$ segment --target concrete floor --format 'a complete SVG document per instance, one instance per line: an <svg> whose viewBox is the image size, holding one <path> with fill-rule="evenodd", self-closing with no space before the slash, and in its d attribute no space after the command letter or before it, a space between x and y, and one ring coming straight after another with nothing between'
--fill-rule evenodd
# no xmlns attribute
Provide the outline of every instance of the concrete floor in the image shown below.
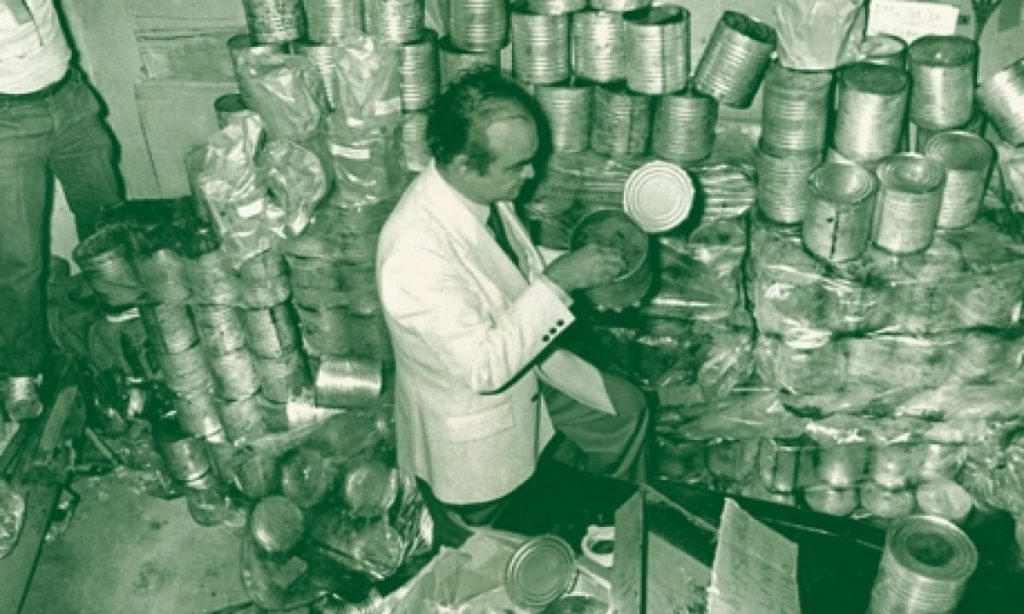
<svg viewBox="0 0 1024 614"><path fill-rule="evenodd" d="M72 486L81 496L81 501L65 532L44 546L23 610L23 614L204 614L226 609L249 602L239 579L239 538L228 529L221 527L206 528L196 524L189 515L184 498L166 501L139 492L138 474L123 471L99 477L79 477Z"/></svg>

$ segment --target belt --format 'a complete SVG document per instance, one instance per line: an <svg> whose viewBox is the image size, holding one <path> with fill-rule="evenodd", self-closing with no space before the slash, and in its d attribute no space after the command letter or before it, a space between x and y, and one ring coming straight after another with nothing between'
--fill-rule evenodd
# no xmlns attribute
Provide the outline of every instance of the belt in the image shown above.
<svg viewBox="0 0 1024 614"><path fill-rule="evenodd" d="M16 94L4 93L0 93L0 101L9 102L28 102L42 100L50 97L56 94L65 86L72 81L76 74L73 69L69 69L60 79L40 89L31 92Z"/></svg>

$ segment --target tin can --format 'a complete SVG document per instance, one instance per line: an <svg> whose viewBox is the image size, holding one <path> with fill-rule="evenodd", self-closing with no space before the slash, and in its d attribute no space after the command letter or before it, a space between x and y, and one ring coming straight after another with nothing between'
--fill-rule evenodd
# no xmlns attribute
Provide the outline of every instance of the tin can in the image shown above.
<svg viewBox="0 0 1024 614"><path fill-rule="evenodd" d="M833 488L851 488L859 482L865 471L868 457L868 451L866 446L861 444L836 444L817 447L816 454L815 471L818 478Z"/></svg>
<svg viewBox="0 0 1024 614"><path fill-rule="evenodd" d="M976 89L976 97L979 104L996 131L1003 140L1016 147L1024 144L1024 58L1020 58L981 82Z"/></svg>
<svg viewBox="0 0 1024 614"><path fill-rule="evenodd" d="M243 329L245 333L246 345L255 356L264 357L271 357L280 356L290 351L298 345L299 339L296 317L288 303L282 303L267 309L243 309L238 311Z"/></svg>
<svg viewBox="0 0 1024 614"><path fill-rule="evenodd" d="M261 390L263 396L270 401L280 403L286 403L295 395L309 384L309 376L305 359L299 351L291 350L278 356L270 357L253 356L254 364Z"/></svg>
<svg viewBox="0 0 1024 614"><path fill-rule="evenodd" d="M651 148L653 153L663 159L682 164L698 162L710 155L714 144L718 112L717 102L712 98L694 91L686 90L658 97L654 118Z"/></svg>
<svg viewBox="0 0 1024 614"><path fill-rule="evenodd" d="M576 558L571 546L561 538L553 535L543 535L529 539L523 543L513 554L505 567L504 584L507 595L514 604L524 608L541 609L563 596L572 588L577 576Z"/></svg>
<svg viewBox="0 0 1024 614"><path fill-rule="evenodd" d="M252 360L251 356L245 348L241 350L213 356L207 355L210 371L217 391L224 399L235 400L242 399L252 395L259 389L259 383Z"/></svg>
<svg viewBox="0 0 1024 614"><path fill-rule="evenodd" d="M923 459L920 466L919 477L923 480L952 479L958 475L966 462L967 454L967 448L964 444L930 442L923 445Z"/></svg>
<svg viewBox="0 0 1024 614"><path fill-rule="evenodd" d="M222 129L230 125L237 124L241 116L254 114L245 104L244 100L240 94L226 94L217 98L214 102L214 109L217 119L219 128Z"/></svg>
<svg viewBox="0 0 1024 614"><path fill-rule="evenodd" d="M463 74L484 66L498 67L500 63L500 50L471 51L458 48L452 41L450 37L446 36L439 41L439 51L441 71L441 86L443 90L460 78Z"/></svg>
<svg viewBox="0 0 1024 614"><path fill-rule="evenodd" d="M931 35L918 38L909 46L910 68L913 85L910 94L910 119L919 126L935 130L950 129L963 125L971 119L973 112L978 46L972 39L962 36L948 36Z"/></svg>
<svg viewBox="0 0 1024 614"><path fill-rule="evenodd" d="M765 78L762 105L762 120L761 147L778 155L791 151L821 151L825 148L832 96L832 71L811 71L788 69L775 62L770 65Z"/></svg>
<svg viewBox="0 0 1024 614"><path fill-rule="evenodd" d="M281 483L282 493L298 506L304 509L315 506L325 498L334 486L336 471L331 461L315 449L304 447L290 452L281 462Z"/></svg>
<svg viewBox="0 0 1024 614"><path fill-rule="evenodd" d="M737 108L748 108L759 88L777 43L777 35L775 29L768 25L737 11L725 10L716 24L695 72L694 83L697 89L717 99L720 104Z"/></svg>
<svg viewBox="0 0 1024 614"><path fill-rule="evenodd" d="M572 35L571 55L573 72L575 76L599 83L607 83L625 79L625 45L623 13L619 12L586 10L573 14L571 23Z"/></svg>
<svg viewBox="0 0 1024 614"><path fill-rule="evenodd" d="M759 441L755 439L743 439L739 440L724 440L713 443L707 448L707 461L710 472L717 478L726 482L742 482L753 473L756 467L759 448Z"/></svg>
<svg viewBox="0 0 1024 614"><path fill-rule="evenodd" d="M837 91L837 109L833 139L833 147L844 156L858 162L879 160L898 151L902 135L908 97L909 79L905 71L885 65L877 65L863 62L850 65L840 70Z"/></svg>
<svg viewBox="0 0 1024 614"><path fill-rule="evenodd" d="M882 487L892 489L905 487L908 483L916 478L918 469L920 465L922 448L917 444L900 443L874 446L869 461L869 473L871 480Z"/></svg>
<svg viewBox="0 0 1024 614"><path fill-rule="evenodd" d="M212 383L211 375L205 361L201 346L197 343L184 351L171 353L157 353L157 359L165 384L176 393L183 394L206 388Z"/></svg>
<svg viewBox="0 0 1024 614"><path fill-rule="evenodd" d="M423 0L374 0L364 4L364 28L366 33L384 40L395 43L404 43L420 39L423 35L424 29L425 8Z"/></svg>
<svg viewBox="0 0 1024 614"><path fill-rule="evenodd" d="M551 145L554 153L565 153L586 151L589 147L593 101L593 90L590 85L564 84L541 85L537 87L536 96L547 118L551 131Z"/></svg>
<svg viewBox="0 0 1024 614"><path fill-rule="evenodd" d="M804 500L808 507L819 512L837 516L847 516L857 509L859 501L857 489L852 487L836 488L823 483L805 488L803 492Z"/></svg>
<svg viewBox="0 0 1024 614"><path fill-rule="evenodd" d="M323 356L320 361L315 384L316 404L321 407L336 408L360 407L374 402L380 398L383 385L383 367L380 360L347 358L331 356Z"/></svg>
<svg viewBox="0 0 1024 614"><path fill-rule="evenodd" d="M940 207L936 223L939 228L961 228L974 222L979 213L992 169L995 153L990 143L980 136L967 131L950 131L936 134L926 145L923 152L925 156L938 162L946 169L946 179L942 192Z"/></svg>
<svg viewBox="0 0 1024 614"><path fill-rule="evenodd" d="M119 226L108 226L91 235L76 246L72 254L83 275L98 298L108 307L118 309L135 305L145 295L127 250L128 230Z"/></svg>
<svg viewBox="0 0 1024 614"><path fill-rule="evenodd" d="M267 431L258 408L256 394L237 400L223 400L219 406L220 421L227 439L233 443L238 444L264 435Z"/></svg>
<svg viewBox="0 0 1024 614"><path fill-rule="evenodd" d="M612 84L597 86L594 91L594 115L590 141L592 149L596 152L614 157L639 155L646 151L650 134L651 120L652 97L630 92L622 81Z"/></svg>
<svg viewBox="0 0 1024 614"><path fill-rule="evenodd" d="M203 389L180 395L173 401L178 421L184 431L197 437L214 438L223 432L218 411L218 400L211 389Z"/></svg>
<svg viewBox="0 0 1024 614"><path fill-rule="evenodd" d="M258 545L268 553L285 553L291 551L301 540L305 530L304 516L301 510L291 501L285 497L279 496L271 496L260 501L253 509L250 520L250 530L253 538Z"/></svg>
<svg viewBox="0 0 1024 614"><path fill-rule="evenodd" d="M762 141L757 151L757 208L767 219L780 224L796 224L802 222L811 198L811 192L808 178L813 170L822 162L823 150L783 152L778 156L766 150Z"/></svg>
<svg viewBox="0 0 1024 614"><path fill-rule="evenodd" d="M193 316L204 351L208 354L221 355L233 352L245 347L246 337L235 307L230 305L193 305L192 310Z"/></svg>
<svg viewBox="0 0 1024 614"><path fill-rule="evenodd" d="M512 67L513 73L519 81L529 84L551 84L566 81L570 77L569 54L569 15L549 15L532 13L525 10L513 9L511 13Z"/></svg>
<svg viewBox="0 0 1024 614"><path fill-rule="evenodd" d="M768 490L774 492L788 493L792 492L797 488L801 459L804 455L804 442L799 439L784 439L766 438L761 440L758 455L758 467L761 481Z"/></svg>
<svg viewBox="0 0 1024 614"><path fill-rule="evenodd" d="M825 261L836 263L852 260L863 254L869 243L877 185L876 177L858 164L847 162L827 162L813 171L808 178L810 196L801 231L804 244L811 253Z"/></svg>
<svg viewBox="0 0 1024 614"><path fill-rule="evenodd" d="M489 52L498 51L506 45L508 36L509 4L503 0L449 0L447 17L448 35L453 46L459 49L472 52Z"/></svg>
<svg viewBox="0 0 1024 614"><path fill-rule="evenodd" d="M868 481L860 485L860 499L862 507L873 516L882 519L892 519L907 516L913 511L915 503L913 492L903 486L887 487L872 481Z"/></svg>
<svg viewBox="0 0 1024 614"><path fill-rule="evenodd" d="M907 62L907 43L897 36L884 34L872 34L864 37L860 47L861 55L865 56L862 61L870 63L886 65L902 70L906 68Z"/></svg>
<svg viewBox="0 0 1024 614"><path fill-rule="evenodd" d="M148 304L139 306L139 313L149 342L158 353L171 354L186 351L196 345L199 338L187 306L178 304Z"/></svg>
<svg viewBox="0 0 1024 614"><path fill-rule="evenodd" d="M690 76L690 12L681 6L665 5L634 10L624 13L625 75L628 86L632 91L652 95L665 94L685 88Z"/></svg>
<svg viewBox="0 0 1024 614"><path fill-rule="evenodd" d="M872 241L879 247L892 253L907 254L926 250L933 240L941 204L946 175L945 170L941 164L918 153L901 153L889 157L882 161L876 170L879 185L872 230Z"/></svg>
<svg viewBox="0 0 1024 614"><path fill-rule="evenodd" d="M200 478L211 472L211 465L206 443L200 438L189 435L182 431L178 421L175 417L167 415L159 420L154 431L154 436L156 447L164 463L164 467L171 478L178 482L186 483Z"/></svg>
<svg viewBox="0 0 1024 614"><path fill-rule="evenodd" d="M185 272L185 267L182 257L174 250L167 248L161 248L144 255L137 254L133 260L140 284L149 300L154 302L165 303L185 303L190 297L189 286Z"/></svg>
<svg viewBox="0 0 1024 614"><path fill-rule="evenodd" d="M303 0L307 29L307 38L314 43L327 44L338 43L349 35L357 35L362 34L364 25L364 0Z"/></svg>
<svg viewBox="0 0 1024 614"><path fill-rule="evenodd" d="M422 111L430 108L439 92L440 86L440 74L436 32L426 29L422 38L403 44L400 49L400 63L399 70L401 74L400 95L403 112Z"/></svg>

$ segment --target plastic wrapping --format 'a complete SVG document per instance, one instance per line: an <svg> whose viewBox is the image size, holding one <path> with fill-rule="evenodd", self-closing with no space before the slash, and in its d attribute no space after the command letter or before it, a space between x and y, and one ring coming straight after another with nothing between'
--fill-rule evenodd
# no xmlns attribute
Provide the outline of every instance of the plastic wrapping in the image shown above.
<svg viewBox="0 0 1024 614"><path fill-rule="evenodd" d="M860 0L783 0L774 4L773 12L775 16L780 63L788 68L809 70L816 69L832 69L855 59L862 38L867 2Z"/></svg>
<svg viewBox="0 0 1024 614"><path fill-rule="evenodd" d="M237 75L244 91L248 94L247 103L264 121L268 136L273 139L288 139L301 142L320 132L329 107L322 79L309 58L299 55L271 54L250 54L242 57L237 67Z"/></svg>
<svg viewBox="0 0 1024 614"><path fill-rule="evenodd" d="M407 184L408 176L404 168L404 154L400 126L387 124L358 127L343 126L337 114L330 117L328 135L331 166L336 182L336 190L330 200L331 204L342 207L371 205L396 202Z"/></svg>
<svg viewBox="0 0 1024 614"><path fill-rule="evenodd" d="M358 135L364 129L376 127L399 125L401 118L401 90L400 56L398 45L370 36L353 36L346 38L334 47L334 67L337 89L334 93L336 108L332 115L332 132L343 141L348 141L346 130L351 128Z"/></svg>
<svg viewBox="0 0 1024 614"><path fill-rule="evenodd" d="M262 122L256 116L214 132L204 144L193 149L186 155L186 167L192 192L197 202L201 203L211 219L212 225L223 241L224 248L239 260L268 249L272 244L267 225L267 211L270 201L264 177L257 171L256 158L264 138Z"/></svg>
<svg viewBox="0 0 1024 614"><path fill-rule="evenodd" d="M256 158L257 168L273 197L265 212L269 229L282 238L297 237L307 226L316 207L332 188L333 170L327 163L326 144L321 136L300 143L284 139L278 139L267 142Z"/></svg>
<svg viewBox="0 0 1024 614"><path fill-rule="evenodd" d="M5 480L0 479L0 559L4 558L10 554L18 543L24 522L25 508L25 502L23 497L15 491L11 487Z"/></svg>
<svg viewBox="0 0 1024 614"><path fill-rule="evenodd" d="M781 336L791 343L819 344L836 334L900 333L929 334L973 328L1010 328L1019 320L1024 286L1024 269L1019 264L1024 245L1007 233L1007 227L990 211L985 218L963 229L940 232L929 249L917 255L896 256L871 247L863 258L838 266L829 266L815 259L803 249L796 231L755 224L751 236L751 248L747 271L747 287L760 331Z"/></svg>

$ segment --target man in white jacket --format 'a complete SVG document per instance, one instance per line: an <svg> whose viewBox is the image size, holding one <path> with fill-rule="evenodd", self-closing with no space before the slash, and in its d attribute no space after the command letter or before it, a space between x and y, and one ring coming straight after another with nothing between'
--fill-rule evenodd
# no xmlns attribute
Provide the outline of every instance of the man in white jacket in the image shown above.
<svg viewBox="0 0 1024 614"><path fill-rule="evenodd" d="M417 475L426 498L470 525L487 525L524 491L552 453L543 454L558 430L584 451L587 471L637 483L643 479L648 415L642 393L625 380L601 372L582 359L557 346L558 335L573 322L571 292L610 282L621 272L624 263L616 252L593 245L561 255L548 264L533 244L511 205L532 175L539 145L537 106L525 91L493 70L469 73L440 97L428 121L428 141L434 160L411 184L382 230L377 261L378 286L396 358L396 422L399 466Z"/></svg>

